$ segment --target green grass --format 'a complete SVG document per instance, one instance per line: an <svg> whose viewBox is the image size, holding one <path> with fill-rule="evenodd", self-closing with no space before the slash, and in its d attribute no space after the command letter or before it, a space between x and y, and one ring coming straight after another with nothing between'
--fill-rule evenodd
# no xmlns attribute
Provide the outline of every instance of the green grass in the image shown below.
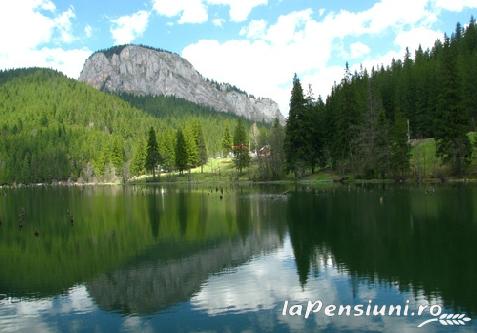
<svg viewBox="0 0 477 333"><path fill-rule="evenodd" d="M175 172L161 175L160 182L187 182L191 181L199 183L222 183L236 181L246 182L254 179L257 172L257 165L256 161L252 160L251 165L240 176L236 169L231 158L210 158L207 164L202 168L198 167L191 170L190 173L186 172L182 176ZM411 170L410 174L411 178L427 179L438 178L447 174L447 170L436 155L436 143L435 139L429 138L427 139L416 139L411 142L411 158L410 160ZM341 178L331 171L327 169L315 173L314 175L309 174L299 179L299 182L305 184L316 184L331 183L336 179ZM477 143L477 132L471 132L469 137L474 145L473 159L469 168L469 176L477 176L477 148L475 144ZM140 176L131 181L133 183L142 183L151 182L152 178L148 176ZM274 183L286 183L295 182L296 180L291 174L278 181L274 181ZM353 181L354 177L349 177L349 181Z"/></svg>

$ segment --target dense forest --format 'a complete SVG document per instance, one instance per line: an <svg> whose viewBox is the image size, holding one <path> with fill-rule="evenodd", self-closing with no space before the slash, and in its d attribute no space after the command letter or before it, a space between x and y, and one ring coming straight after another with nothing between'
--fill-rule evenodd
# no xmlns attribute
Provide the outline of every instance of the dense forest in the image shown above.
<svg viewBox="0 0 477 333"><path fill-rule="evenodd" d="M347 64L342 81L334 86L331 94L324 103L320 98L315 99L311 92L305 93L298 78L294 78L285 143L288 170L298 175L308 170L314 171L316 166L327 166L341 173L373 178L406 177L409 173L410 150L414 139L435 138L437 143L437 154L450 175L463 175L467 170L472 156L472 144L469 133L475 130L477 115L477 27L473 17L465 29L459 23L451 37L445 36L443 41L437 40L432 49L424 50L419 46L413 58L408 49L403 60L393 60L389 66L351 72Z"/></svg>
<svg viewBox="0 0 477 333"><path fill-rule="evenodd" d="M416 174L411 171L412 147L422 138L435 138L435 157L443 166L441 176L467 174L471 164L477 117L477 27L474 18L464 28L459 23L451 36L436 41L431 49L418 48L413 55L407 50L403 60L393 60L390 65L352 72L346 64L343 80L334 86L326 101L314 97L311 88L305 92L298 77L294 76L289 115L285 129L276 120L273 125L251 122L174 97L118 95L104 93L52 70L36 68L0 71L0 184L47 182L56 180L103 181L127 180L133 176L175 171L181 174L193 168L204 166L210 157L231 156L239 175L253 163L253 179L280 179L290 173L297 177L323 169L329 169L338 174L369 178L390 178L403 179ZM119 46L110 52L118 52Z"/></svg>
<svg viewBox="0 0 477 333"><path fill-rule="evenodd" d="M223 153L223 133L226 128L234 129L238 118L227 114L221 114L186 101L167 97L143 98L129 96L122 98L104 93L52 70L36 68L0 71L0 184L47 182L55 180L111 181L140 174L145 171L146 166L142 160L151 126L157 134L157 147L162 169L167 170L175 169L176 136L178 128L183 132L188 153L187 168L200 165L205 150L208 156L217 156ZM248 129L252 123L243 120L244 126Z"/></svg>

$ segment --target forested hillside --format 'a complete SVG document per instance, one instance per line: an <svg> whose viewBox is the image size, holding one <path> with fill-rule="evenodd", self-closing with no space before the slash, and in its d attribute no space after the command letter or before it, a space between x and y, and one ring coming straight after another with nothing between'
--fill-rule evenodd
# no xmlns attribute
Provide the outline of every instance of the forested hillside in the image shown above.
<svg viewBox="0 0 477 333"><path fill-rule="evenodd" d="M140 156L138 150L143 150L151 126L157 134L158 146L164 167L174 169L176 129L181 128L186 135L189 151L197 150L195 138L191 137L200 129L204 134L205 143L209 155L221 154L222 148L222 138L224 129L235 126L237 119L223 115L217 116L191 103L166 98L146 100L145 112L116 96L103 93L75 80L68 79L61 73L46 69L33 68L0 72L0 183L21 183L44 182L55 180L111 180L129 176L144 171L144 164L134 170L135 156ZM140 106L139 100L130 97L129 100Z"/></svg>
<svg viewBox="0 0 477 333"><path fill-rule="evenodd" d="M424 50L420 47L412 56L408 50L403 60L393 60L389 66L351 72L347 64L344 77L340 83L334 86L331 94L325 102L303 92L299 79L295 77L285 145L287 152L288 169L296 173L306 167L313 169L315 165L329 166L338 172L373 178L390 177L404 177L413 174L410 163L411 146L415 139L436 138L437 156L448 174L461 175L467 172L472 157L472 145L468 133L475 130L477 118L477 30L476 21L472 19L465 28L458 24L453 34L436 41L432 49Z"/></svg>

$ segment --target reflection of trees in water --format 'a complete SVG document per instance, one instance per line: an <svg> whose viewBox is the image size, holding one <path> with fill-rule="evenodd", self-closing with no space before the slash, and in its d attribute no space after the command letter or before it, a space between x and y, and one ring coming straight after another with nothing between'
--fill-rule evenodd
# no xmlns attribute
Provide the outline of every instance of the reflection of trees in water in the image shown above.
<svg viewBox="0 0 477 333"><path fill-rule="evenodd" d="M151 232L155 240L156 239L158 238L159 230L160 216L160 212L158 204L158 200L162 197L158 195L159 188L153 188L147 196L148 204L148 211L149 219L151 227Z"/></svg>
<svg viewBox="0 0 477 333"><path fill-rule="evenodd" d="M169 229L160 230L158 246L152 249L143 257L135 259L131 264L107 274L102 274L87 284L88 290L99 306L107 310L113 310L128 313L152 313L188 299L197 291L210 274L221 272L225 269L238 266L248 261L251 257L273 250L282 244L285 225L283 212L286 207L282 202L276 202L269 199L254 201L256 198L244 193L229 192L222 201L218 194L212 195L202 191L188 191L180 190L169 196L163 211L159 212L156 200L149 201L149 212L155 212L154 216L149 216L152 225L155 216L161 214L161 228L169 225ZM223 233L217 234L213 239L207 232L211 226L220 226ZM179 230L179 239L171 237L168 244L165 230Z"/></svg>
<svg viewBox="0 0 477 333"><path fill-rule="evenodd" d="M293 193L290 197L288 208L289 229L300 282L305 284L312 267L317 265L316 254L331 251L336 267L347 269L351 276L366 278L370 281L387 283L397 281L402 291L422 290L426 296L440 295L448 306L477 313L477 288L474 282L477 277L477 262L474 257L477 252L477 212L472 203L477 199L477 189L466 187L449 188L445 187L435 192L422 189L395 189L391 191L358 188L350 191L342 189L324 194ZM379 204L382 196L383 203Z"/></svg>
<svg viewBox="0 0 477 333"><path fill-rule="evenodd" d="M104 274L87 284L88 293L102 309L110 311L118 311L129 314L144 314L153 313L183 301L187 301L194 293L199 291L201 286L210 274L220 272L228 268L235 267L244 263L255 255L272 250L280 246L281 242L278 236L272 232L260 235L250 235L243 239L234 241L230 240L224 241L212 248L206 248L172 260L158 260L136 264L128 268L120 269L108 274Z"/></svg>

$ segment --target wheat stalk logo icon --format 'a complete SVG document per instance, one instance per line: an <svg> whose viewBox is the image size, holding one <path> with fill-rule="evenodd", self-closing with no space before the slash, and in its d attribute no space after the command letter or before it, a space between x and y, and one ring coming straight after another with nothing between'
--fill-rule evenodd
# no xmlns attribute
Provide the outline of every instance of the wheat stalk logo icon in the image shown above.
<svg viewBox="0 0 477 333"><path fill-rule="evenodd" d="M438 318L436 318L428 320L422 323L417 327L420 328L432 322L439 322L441 325L446 326L465 326L467 322L471 322L471 318L467 317L466 314L443 314Z"/></svg>

